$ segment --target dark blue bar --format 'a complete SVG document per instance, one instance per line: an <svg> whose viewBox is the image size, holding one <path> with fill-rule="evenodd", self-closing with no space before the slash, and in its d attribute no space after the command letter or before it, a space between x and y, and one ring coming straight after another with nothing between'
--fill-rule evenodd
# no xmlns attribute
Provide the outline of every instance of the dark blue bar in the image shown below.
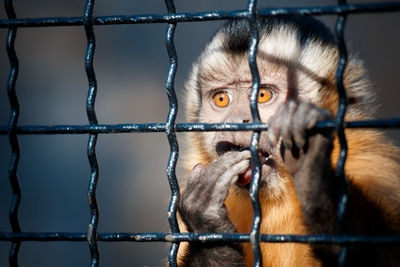
<svg viewBox="0 0 400 267"><path fill-rule="evenodd" d="M250 242L250 234L233 234L209 233L205 234L189 233L133 233L122 232L118 233L97 233L97 241L106 242L183 242L187 241L200 242ZM367 244L375 244L400 246L400 236L376 236L342 235L274 235L260 234L260 242L289 243L309 243L332 244L346 245ZM6 233L0 231L0 241L38 241L42 242L47 241L70 241L83 242L87 240L87 232L38 232Z"/></svg>
<svg viewBox="0 0 400 267"><path fill-rule="evenodd" d="M251 15L248 10L237 10L233 11L216 11L189 13L161 14L122 15L106 16L101 16L93 17L93 25L137 24L154 23L164 23L187 22L225 20L230 19L247 18ZM322 15L347 14L373 13L392 12L396 12L400 11L400 2L389 2L387 3L353 4L347 5L322 6L291 8L273 8L259 9L256 13L260 16L304 15L313 15L317 16ZM38 27L61 26L82 26L84 23L84 17L48 17L46 18L31 18L9 19L0 20L0 28L6 28L11 26L24 27Z"/></svg>
<svg viewBox="0 0 400 267"><path fill-rule="evenodd" d="M97 242L97 230L99 215L99 210L96 195L96 190L99 173L99 170L96 153L96 146L98 135L97 133L91 133L88 140L87 153L90 166L90 177L88 187L88 197L90 212L90 221L88 227L87 239L90 251L91 258L90 265L92 267L97 267L99 264L99 256L100 258ZM84 26L87 39L87 47L85 57L85 68L89 84L88 95L87 94L86 109L87 115L90 125L97 125L98 122L95 110L95 102L97 91L97 82L93 65L93 61L96 44L95 41L95 35L93 30L92 17L94 5L94 0L87 0L86 3L84 13Z"/></svg>
<svg viewBox="0 0 400 267"><path fill-rule="evenodd" d="M146 124L118 124L96 125L63 125L45 126L41 125L21 126L16 128L16 134L24 135L31 134L92 134L96 133L103 134L136 133L162 132L166 132L166 123L150 123ZM213 131L253 131L257 130L264 131L268 130L268 124L264 123L248 123L244 124L238 123L217 123L213 124L199 123L177 123L175 126L175 132L190 132ZM392 118L388 119L345 122L343 123L344 128L352 129L357 128L380 128L393 129L400 128L400 118ZM317 124L317 129L330 128L335 129L335 121L325 121ZM0 126L0 135L7 135L10 129L6 126Z"/></svg>
<svg viewBox="0 0 400 267"><path fill-rule="evenodd" d="M174 37L176 26L176 22L172 23L169 23L166 31L165 42L169 58L169 68L165 85L169 103L169 110L165 126L165 128L170 148L170 154L167 167L167 176L171 191L171 196L168 211L168 219L170 227L172 233L179 233L180 231L177 220L177 208L180 196L179 191L179 185L176 176L176 166L179 155L179 147L175 132L175 125L178 108L178 103L174 86L175 75L177 71L178 63L177 55L174 43ZM180 243L178 242L172 242L168 256L168 262L170 267L177 267L177 254ZM167 8L168 13L174 13L176 12L173 0L165 0L165 4Z"/></svg>
<svg viewBox="0 0 400 267"><path fill-rule="evenodd" d="M17 136L17 126L19 115L19 104L16 92L16 85L19 69L19 64L14 45L17 31L17 28L13 26L9 28L9 29L6 41L7 54L10 62L10 70L7 85L7 92L10 104L9 126L7 127L9 140L11 148L11 156L9 164L8 175L12 191L12 198L9 211L9 219L12 230L15 234L21 232L21 229L18 218L18 210L20 205L21 195L21 191L18 179L17 172L18 164L20 156L20 148ZM20 247L20 241L12 242L9 254L9 262L10 266L18 267L18 254ZM14 9L12 0L5 0L5 7L7 15L9 19L14 19L17 17Z"/></svg>
<svg viewBox="0 0 400 267"><path fill-rule="evenodd" d="M347 50L344 37L345 24L347 19L347 14L340 14L337 19L335 27L335 35L338 43L339 55L339 59L335 76L335 81L339 99L335 128L340 142L340 150L339 157L336 168L336 176L340 184L340 193L337 211L338 220L341 234L348 234L347 223L347 218L346 214L348 198L348 184L345 175L344 166L346 161L348 149L347 142L344 130L344 119L348 105L347 100L347 96L343 81L344 73L347 64L348 58ZM346 259L348 248L345 246L341 246L338 258L338 267L344 267L346 264ZM346 5L348 1L344 0L338 0L338 5Z"/></svg>
<svg viewBox="0 0 400 267"><path fill-rule="evenodd" d="M260 131L257 130L253 132L250 145L251 156L251 165L253 170L251 183L250 184L250 197L253 209L253 221L250 236L250 240L254 257L254 267L258 267L262 266L262 256L259 242L261 219L261 207L259 197L259 185L261 170L259 157L258 155L259 151L258 147L260 135ZM260 78L256 60L257 58L257 52L259 41L259 34L256 21L257 18L256 13L257 0L248 0L248 19L251 35L248 53L249 68L252 76L252 87L250 95L250 106L253 122L257 123L261 122L258 109L258 97L260 86Z"/></svg>

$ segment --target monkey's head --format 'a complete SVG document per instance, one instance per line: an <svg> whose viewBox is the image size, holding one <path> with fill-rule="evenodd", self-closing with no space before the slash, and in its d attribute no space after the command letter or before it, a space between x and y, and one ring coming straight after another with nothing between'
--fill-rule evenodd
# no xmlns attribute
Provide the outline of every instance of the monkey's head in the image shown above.
<svg viewBox="0 0 400 267"><path fill-rule="evenodd" d="M258 98L258 109L262 122L267 122L281 104L290 99L309 102L336 113L338 103L335 82L335 74L339 55L335 38L328 28L319 21L311 17L274 17L270 18L259 18L257 23L260 39L257 54L257 63L260 76L260 90ZM249 25L246 20L235 20L227 23L218 31L194 65L186 85L186 97L185 102L188 121L204 123L245 123L252 122L249 100L250 91L252 86L252 78L248 61L248 50L251 37ZM205 133L190 133L188 145L190 156L189 169L199 162L206 165L221 154L230 150L238 150L249 147L252 132L209 132ZM376 99L371 90L360 61L350 56L344 75L344 82L347 92L349 106L346 119L358 119L372 116L375 111L370 108L377 106L371 103ZM265 187L276 187L280 180L279 175L282 163L278 147L269 147L266 134L262 132L259 143L260 155L263 160L261 185Z"/></svg>

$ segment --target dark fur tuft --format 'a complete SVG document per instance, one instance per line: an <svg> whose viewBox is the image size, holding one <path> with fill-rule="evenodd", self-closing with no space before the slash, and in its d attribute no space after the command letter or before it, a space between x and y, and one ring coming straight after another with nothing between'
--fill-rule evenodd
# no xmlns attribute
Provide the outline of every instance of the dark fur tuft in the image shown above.
<svg viewBox="0 0 400 267"><path fill-rule="evenodd" d="M336 43L335 38L330 30L320 21L310 16L279 16L277 17L260 17L257 21L257 26L260 36L268 35L273 29L279 27L279 25L288 25L298 32L298 39L301 46L305 46L309 40L319 41L326 45L335 45ZM251 35L249 24L247 20L233 20L226 23L221 30L225 38L224 48L230 52L239 53L243 53L247 52L250 43Z"/></svg>

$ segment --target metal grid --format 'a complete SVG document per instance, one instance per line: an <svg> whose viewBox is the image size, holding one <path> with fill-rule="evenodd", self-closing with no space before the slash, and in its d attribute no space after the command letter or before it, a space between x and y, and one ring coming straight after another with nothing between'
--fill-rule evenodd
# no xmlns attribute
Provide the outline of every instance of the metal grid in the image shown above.
<svg viewBox="0 0 400 267"><path fill-rule="evenodd" d="M10 266L18 266L18 252L22 241L87 241L90 249L90 266L98 266L100 253L97 245L98 241L109 242L129 241L136 242L171 242L168 260L170 266L177 266L177 252L180 242L186 241L199 242L251 242L255 260L254 266L261 266L260 242L336 243L342 247L339 257L339 265L344 266L346 259L346 245L371 243L400 244L400 237L376 237L348 235L343 223L346 216L347 195L344 168L347 152L346 138L344 132L344 128L400 128L400 118L362 121L344 122L347 105L345 89L343 85L343 74L347 61L347 52L343 34L347 16L351 14L381 12L400 12L400 3L347 4L346 0L338 0L337 5L320 7L280 8L257 9L257 0L249 0L247 9L228 12L220 11L193 13L176 13L173 0L165 0L167 14L155 15L105 16L93 17L94 0L87 0L82 17L32 18L16 18L12 0L4 0L8 19L0 20L0 28L9 28L6 44L10 65L10 69L7 90L11 108L8 126L0 126L0 135L8 135L12 153L9 168L9 178L12 190L12 198L9 216L12 232L0 232L0 241L11 241L9 260ZM335 120L318 123L317 127L335 129L339 137L341 148L336 174L342 182L342 189L338 211L342 234L338 236L327 235L309 236L260 234L261 211L258 196L258 187L260 176L260 165L257 149L260 132L268 129L268 124L261 123L257 108L257 97L260 84L260 79L256 63L257 49L259 38L255 22L256 16L307 15L320 15L337 14L335 34L338 41L340 56L336 73L336 85L339 97L338 113ZM250 101L253 123L249 124L229 123L206 124L198 123L175 123L178 105L174 87L174 80L178 64L174 42L174 32L178 22L185 22L236 19L244 19L249 20L251 31L251 39L248 58L253 79ZM208 234L180 233L176 218L177 204L179 197L179 186L176 178L175 169L179 153L179 147L175 133L194 131L244 131L253 131L251 142L253 177L250 188L250 194L254 211L252 230L249 234L230 234L212 233ZM98 125L94 107L97 89L97 85L93 62L96 41L92 25L127 24L141 24L144 23L168 23L165 39L170 63L166 83L166 88L169 101L169 112L165 123ZM165 132L170 145L170 156L167 169L167 175L171 190L171 197L167 215L172 233L97 233L97 226L99 218L96 197L96 188L98 176L98 166L96 156L96 143L98 134L128 133ZM18 60L14 47L17 29L21 27L49 27L51 26L84 26L87 39L87 48L85 56L85 67L89 84L86 108L89 125L18 126L19 108L15 85L18 75ZM26 134L89 134L87 153L91 171L89 179L88 194L90 213L88 233L62 232L49 233L45 232L22 232L17 216L21 195L17 174L18 162L20 154L18 135Z"/></svg>

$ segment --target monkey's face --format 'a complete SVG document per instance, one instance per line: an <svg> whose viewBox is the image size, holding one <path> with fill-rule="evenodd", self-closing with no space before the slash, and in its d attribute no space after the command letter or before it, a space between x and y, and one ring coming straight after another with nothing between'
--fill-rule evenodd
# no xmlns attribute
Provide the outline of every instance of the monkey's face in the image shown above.
<svg viewBox="0 0 400 267"><path fill-rule="evenodd" d="M232 68L228 68L218 73L218 79L203 80L201 91L201 106L199 112L199 122L210 123L251 123L252 119L249 96L251 91L252 83L252 77L249 69L247 57L244 56L240 58L235 58L235 64L231 64ZM275 64L270 64L262 61L260 71L260 88L258 98L258 108L260 116L262 122L268 122L270 118L287 97L288 89L287 70L280 68ZM248 149L250 144L252 133L251 131L241 132L209 132L200 134L202 147L204 151L212 160L229 151ZM260 160L262 164L262 172L261 185L265 187L276 187L278 180L278 166L281 165L281 158L279 154L279 145L271 148L268 144L266 132L263 132L260 137L259 146L259 150Z"/></svg>
<svg viewBox="0 0 400 267"><path fill-rule="evenodd" d="M199 122L212 123L248 123L252 122L252 118L249 98L252 85L252 77L248 67L247 58L243 58L236 61L237 65L236 69L227 69L219 74L218 80L204 81L201 90L201 106L199 112ZM268 71L268 74L264 73L260 73L261 80L258 98L258 108L260 116L262 122L268 122L269 118L274 114L279 106L285 101L287 93L287 84L284 71ZM252 132L210 132L204 134L204 143L209 144L205 148L214 158L223 153L228 149L232 149L249 147ZM260 142L260 150L264 153L270 154L271 148L267 147L266 136L262 134ZM226 143L226 145L221 145L221 143Z"/></svg>
<svg viewBox="0 0 400 267"><path fill-rule="evenodd" d="M298 42L298 34L290 27L278 27L260 38L257 56L257 63L260 79L260 89L258 97L258 108L261 121L267 123L281 105L289 99L310 102L320 107L322 102L327 104L324 108L334 107L329 103L336 103L329 100L323 92L333 91L332 97L337 97L333 89L334 82L328 80L334 76L337 59L337 50L330 46L323 46L319 42L311 40L305 45ZM240 51L230 49L223 32L219 32L207 47L198 61L194 66L186 86L186 103L188 118L190 122L213 123L252 123L249 99L253 78L250 71L246 47ZM210 163L226 151L246 149L250 146L252 131L246 132L204 132L191 134L192 139L189 145L193 145L190 149L192 161L191 167L200 162L206 165ZM262 132L259 141L259 151L263 164L262 169L261 186L279 188L283 181L282 177L287 176L280 153L280 143L273 147L268 146L267 132Z"/></svg>

